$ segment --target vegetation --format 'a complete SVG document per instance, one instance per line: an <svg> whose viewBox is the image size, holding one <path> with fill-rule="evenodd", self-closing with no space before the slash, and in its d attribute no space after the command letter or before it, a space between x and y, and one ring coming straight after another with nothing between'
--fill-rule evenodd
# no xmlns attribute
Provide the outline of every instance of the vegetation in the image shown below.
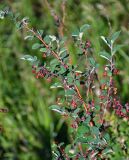
<svg viewBox="0 0 129 160"><path fill-rule="evenodd" d="M126 15L128 11L128 3L121 1L112 1L106 2L90 1L84 2L72 1L54 2L26 1L14 2L7 1L2 4L1 8L6 5L12 6L12 10L18 10L20 4L25 9L19 9L23 15L30 17L32 26L39 29L44 28L43 39L42 38L42 31L33 29L28 24L28 18L23 18L22 21L17 21L18 14L12 17L16 24L17 29L9 19L1 21L1 55L1 66L2 68L0 84L2 89L1 98L1 106L5 112L9 109L7 114L1 113L1 123L4 128L1 134L0 140L1 144L1 159L52 159L51 150L55 150L54 154L56 159L61 159L71 157L84 159L98 157L104 159L107 151L106 157L110 159L128 159L128 114L128 104L124 105L128 100L127 94L128 92L127 88L128 68L123 68L123 62L128 64L128 59L126 43L128 43L127 36L128 36ZM54 81L49 78L53 78L60 77L62 84L55 83L51 88L63 87L67 98L65 102L61 97L65 93L60 89L53 90L49 87ZM101 102L104 103L106 112L102 112L102 122L94 121L95 115L100 114L104 107L95 105ZM20 61L21 58L32 62L32 72L41 80L36 80L30 72L28 65ZM53 105L49 108L71 118L67 120L49 111L48 107L56 101L56 105ZM100 88L103 95L97 96L91 87L86 86L92 81L93 86ZM20 39L21 37L32 40L33 36L38 38L42 43L31 41L27 43ZM73 142L70 135L76 131L78 132L74 136L76 146L67 145ZM94 135L89 139L90 145L87 143L87 139L81 139L87 131L89 136ZM94 67L94 74L90 74L90 78L88 83L86 71L84 65L90 73ZM1 10L1 19L9 13L7 7L6 10ZM123 45L114 45L114 41L118 38L120 32L115 32L117 29L122 31L117 43ZM109 38L101 37L105 44L105 46L99 37L109 33ZM104 82L100 82L95 79L102 75ZM64 142L66 147L63 152L60 142ZM73 30L74 43L69 35ZM51 53L55 58L55 62L51 57L45 60ZM84 98L84 91L87 91L87 99ZM30 32L29 36L25 36L26 30ZM118 77L114 76L119 72L117 68L119 68L120 72ZM67 41L61 37L67 35ZM57 56L58 49L62 57ZM118 80L116 85L112 79ZM54 43L60 44L59 49ZM85 147L88 152L83 154ZM104 47L106 52L100 52ZM67 77L67 87L64 81ZM77 62L78 56L81 57L79 62ZM59 105L66 105L63 109ZM82 37L83 31L87 34ZM120 8L116 11L114 12L114 8ZM42 78L47 77L47 82ZM60 47L64 42L64 48ZM110 93L112 87L114 93ZM85 64L84 57L87 56ZM60 98L56 100L57 94ZM123 17L123 21L120 21L121 17ZM78 26L83 26L79 30ZM17 27L21 29L19 33ZM31 45L33 50L29 50ZM101 140L105 140L105 145ZM87 150L90 146L92 150ZM38 47L41 53L39 55ZM24 57L23 52L27 54ZM100 146L94 145L100 143ZM77 12L80 14L72 14ZM81 24L87 23L85 26ZM88 27L90 23L91 29ZM49 36L53 34L57 36ZM43 11L41 6L44 6ZM81 66L78 68L78 63ZM122 96L120 100L119 95ZM109 149L107 148L107 141ZM110 51L110 54L106 53ZM84 127L85 125L89 128Z"/></svg>

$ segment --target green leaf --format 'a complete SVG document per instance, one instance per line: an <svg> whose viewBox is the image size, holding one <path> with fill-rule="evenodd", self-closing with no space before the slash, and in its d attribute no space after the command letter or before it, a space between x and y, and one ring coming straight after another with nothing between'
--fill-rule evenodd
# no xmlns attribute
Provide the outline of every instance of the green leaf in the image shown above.
<svg viewBox="0 0 129 160"><path fill-rule="evenodd" d="M65 37L62 37L59 43L60 43L60 46L64 46L65 41L66 43L67 37L63 36Z"/></svg>
<svg viewBox="0 0 129 160"><path fill-rule="evenodd" d="M62 74L66 72L66 69L62 66L61 66L59 71L58 74Z"/></svg>
<svg viewBox="0 0 129 160"><path fill-rule="evenodd" d="M78 160L85 160L85 159L81 154L81 158L80 156Z"/></svg>
<svg viewBox="0 0 129 160"><path fill-rule="evenodd" d="M37 67L39 66L39 62L41 61L35 60L37 61L33 61L32 64L33 65Z"/></svg>
<svg viewBox="0 0 129 160"><path fill-rule="evenodd" d="M80 137L75 140L78 142L85 143L89 143L93 141L93 137L91 136L87 136L89 137Z"/></svg>
<svg viewBox="0 0 129 160"><path fill-rule="evenodd" d="M96 115L93 119L95 123L95 125L99 128L101 125L101 123L99 123L100 118L101 117L97 116L97 113Z"/></svg>
<svg viewBox="0 0 129 160"><path fill-rule="evenodd" d="M95 66L96 63L95 62L94 58L89 58L90 64L94 66Z"/></svg>
<svg viewBox="0 0 129 160"><path fill-rule="evenodd" d="M113 153L113 150L109 148L107 148L102 151L102 155L108 154L109 153Z"/></svg>
<svg viewBox="0 0 129 160"><path fill-rule="evenodd" d="M42 36L44 31L42 30L37 30L37 33L41 36Z"/></svg>
<svg viewBox="0 0 129 160"><path fill-rule="evenodd" d="M73 118L77 118L78 116L78 114L80 110L80 108L78 108L74 110L72 114L71 112L71 114Z"/></svg>
<svg viewBox="0 0 129 160"><path fill-rule="evenodd" d="M66 51L67 51L66 48L61 48L59 53L61 54Z"/></svg>
<svg viewBox="0 0 129 160"><path fill-rule="evenodd" d="M108 76L112 76L112 72L109 70L108 69L107 74Z"/></svg>
<svg viewBox="0 0 129 160"><path fill-rule="evenodd" d="M101 111L99 110L101 109L99 105L97 105L96 107L95 105L95 110L97 111Z"/></svg>
<svg viewBox="0 0 129 160"><path fill-rule="evenodd" d="M52 41L56 41L56 39L57 41L56 36L52 35L49 35L49 37L51 40Z"/></svg>
<svg viewBox="0 0 129 160"><path fill-rule="evenodd" d="M5 15L5 12L1 10L0 13L0 19L4 19Z"/></svg>
<svg viewBox="0 0 129 160"><path fill-rule="evenodd" d="M111 57L108 52L104 51L102 51L101 53L100 51L100 56L105 59L109 61L111 60Z"/></svg>
<svg viewBox="0 0 129 160"><path fill-rule="evenodd" d="M105 133L103 138L107 140L105 141L109 141L110 139L110 135L107 133Z"/></svg>
<svg viewBox="0 0 129 160"><path fill-rule="evenodd" d="M61 106L56 105L52 105L48 108L50 109L61 114L66 114L66 112L65 112L64 108L59 107Z"/></svg>
<svg viewBox="0 0 129 160"><path fill-rule="evenodd" d="M91 119L91 116L89 115L83 123L83 124L87 126L87 124L88 126Z"/></svg>
<svg viewBox="0 0 129 160"><path fill-rule="evenodd" d="M16 22L16 24L15 24L17 29L22 29L23 27L22 23L20 22Z"/></svg>
<svg viewBox="0 0 129 160"><path fill-rule="evenodd" d="M65 96L71 96L75 94L75 91L72 89L67 89L65 92Z"/></svg>
<svg viewBox="0 0 129 160"><path fill-rule="evenodd" d="M40 51L43 52L47 52L47 49L45 48L41 48Z"/></svg>
<svg viewBox="0 0 129 160"><path fill-rule="evenodd" d="M101 36L101 38L106 44L107 45L108 45L110 49L111 47L111 43L110 39L103 36Z"/></svg>
<svg viewBox="0 0 129 160"><path fill-rule="evenodd" d="M35 36L29 35L25 37L24 40L32 40L34 37Z"/></svg>
<svg viewBox="0 0 129 160"><path fill-rule="evenodd" d="M94 133L97 137L99 134L99 129L96 127L94 126L90 128L93 135Z"/></svg>
<svg viewBox="0 0 129 160"><path fill-rule="evenodd" d="M112 54L113 55L119 50L126 45L117 45L113 47Z"/></svg>
<svg viewBox="0 0 129 160"><path fill-rule="evenodd" d="M94 144L102 144L103 141L98 137L96 138L94 138L93 141Z"/></svg>
<svg viewBox="0 0 129 160"><path fill-rule="evenodd" d="M29 21L29 17L24 17L21 21L21 22L25 22L27 25Z"/></svg>
<svg viewBox="0 0 129 160"><path fill-rule="evenodd" d="M69 54L66 53L68 52L63 52L65 53L62 53L61 57L62 61L64 61L68 60Z"/></svg>
<svg viewBox="0 0 129 160"><path fill-rule="evenodd" d="M55 69L58 64L59 66L59 61L56 59L54 59L50 61L50 67L52 72L54 72Z"/></svg>
<svg viewBox="0 0 129 160"><path fill-rule="evenodd" d="M82 74L83 72L79 70L77 70L74 72Z"/></svg>
<svg viewBox="0 0 129 160"><path fill-rule="evenodd" d="M58 147L60 147L64 146L64 142L62 142L58 144Z"/></svg>
<svg viewBox="0 0 129 160"><path fill-rule="evenodd" d="M80 30L77 30L72 33L72 37L78 37L80 32L78 31Z"/></svg>
<svg viewBox="0 0 129 160"><path fill-rule="evenodd" d="M80 32L83 32L90 28L90 25L88 24L84 24L84 25L80 27Z"/></svg>
<svg viewBox="0 0 129 160"><path fill-rule="evenodd" d="M79 86L80 86L80 81L78 80L74 80L76 85Z"/></svg>
<svg viewBox="0 0 129 160"><path fill-rule="evenodd" d="M56 83L54 84L50 87L51 89L56 88L63 88L62 84L60 83Z"/></svg>
<svg viewBox="0 0 129 160"><path fill-rule="evenodd" d="M38 43L36 43L32 45L32 49L36 49L40 48L41 45Z"/></svg>
<svg viewBox="0 0 129 160"><path fill-rule="evenodd" d="M122 31L117 31L119 32L115 32L111 37L111 43L113 44L115 41L119 36L121 32Z"/></svg>
<svg viewBox="0 0 129 160"><path fill-rule="evenodd" d="M18 19L20 15L20 13L16 13L15 16L12 12L11 14L11 18L12 16L15 23Z"/></svg>
<svg viewBox="0 0 129 160"><path fill-rule="evenodd" d="M67 80L68 84L71 85L73 84L74 78L73 77L69 77L68 75Z"/></svg>
<svg viewBox="0 0 129 160"><path fill-rule="evenodd" d="M44 40L48 45L51 41L51 40L49 36L47 34L44 38Z"/></svg>
<svg viewBox="0 0 129 160"><path fill-rule="evenodd" d="M24 55L24 56L20 58L20 59L29 61L33 63L33 62L37 61L37 57L35 55L34 57L30 55Z"/></svg>
<svg viewBox="0 0 129 160"><path fill-rule="evenodd" d="M76 150L74 150L72 146L71 145L71 144L67 145L65 148L65 153L70 157L68 158L72 158L76 156Z"/></svg>
<svg viewBox="0 0 129 160"><path fill-rule="evenodd" d="M51 66L59 64L58 60L56 59L54 59L50 61L50 65L53 65Z"/></svg>
<svg viewBox="0 0 129 160"><path fill-rule="evenodd" d="M88 126L82 126L84 125L80 126L79 125L77 132L77 137L81 137L84 136L85 133L89 133L90 130Z"/></svg>
<svg viewBox="0 0 129 160"><path fill-rule="evenodd" d="M2 10L0 10L0 19L4 19L6 15L10 14L10 8L8 7L6 7Z"/></svg>

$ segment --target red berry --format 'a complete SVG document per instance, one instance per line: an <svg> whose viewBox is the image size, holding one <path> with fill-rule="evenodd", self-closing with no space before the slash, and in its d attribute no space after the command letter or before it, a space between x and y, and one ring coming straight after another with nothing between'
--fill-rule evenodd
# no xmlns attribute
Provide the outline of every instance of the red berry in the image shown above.
<svg viewBox="0 0 129 160"><path fill-rule="evenodd" d="M105 70L103 73L104 78L105 77L107 77L107 72Z"/></svg>

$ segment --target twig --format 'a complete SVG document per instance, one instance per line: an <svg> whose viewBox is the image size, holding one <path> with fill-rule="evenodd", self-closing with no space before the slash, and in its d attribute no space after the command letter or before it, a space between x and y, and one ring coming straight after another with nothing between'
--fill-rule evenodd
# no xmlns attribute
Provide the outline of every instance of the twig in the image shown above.
<svg viewBox="0 0 129 160"><path fill-rule="evenodd" d="M37 34L34 30L29 28L27 24L24 24L25 28L29 31L33 33L33 35L35 35L42 43L50 52L51 50L52 55L61 63L64 68L68 68L68 65L64 63L61 59L57 54L57 53L50 49L49 45L47 45L45 41L44 41L40 35L37 35Z"/></svg>

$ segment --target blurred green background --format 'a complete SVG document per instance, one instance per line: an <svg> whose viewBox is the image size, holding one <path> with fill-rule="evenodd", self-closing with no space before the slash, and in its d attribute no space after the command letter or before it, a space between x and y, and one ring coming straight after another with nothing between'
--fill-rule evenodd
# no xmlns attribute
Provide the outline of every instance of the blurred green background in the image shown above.
<svg viewBox="0 0 129 160"><path fill-rule="evenodd" d="M44 80L38 80L34 78L31 72L31 66L20 60L20 57L25 54L39 55L38 51L32 51L31 46L31 42L24 41L24 32L17 30L14 26L13 22L8 19L0 20L0 107L9 109L9 113L0 113L0 124L5 128L0 134L0 160L52 160L51 149L53 141L61 142L62 141L69 143L69 137L67 132L68 128L67 124L59 116L48 109L49 105L54 103L56 96L56 91L54 91L49 88L50 84ZM103 44L100 39L101 35L107 36L115 31L122 30L118 43L126 44L126 47L122 50L120 50L117 56L117 67L121 70L120 75L117 79L118 93L121 97L123 103L129 100L129 66L128 68L129 60L129 51L128 47L129 41L129 0L67 0L66 6L65 29L65 35L70 36L73 31L78 27L86 23L91 24L91 30L87 33L86 37L91 40L94 51L94 54L96 58L102 66L105 62L99 56L99 52L103 49ZM19 12L22 17L30 17L31 25L38 29L43 29L46 34L54 35L58 35L56 24L44 0L0 0L0 9L6 6L10 6L14 12ZM119 119L112 114L107 117L109 122L113 127L109 131L112 139L113 139L111 144L115 152L111 155L109 155L109 159L118 160L122 160L129 159L129 153L128 149L129 145L129 123L125 120ZM62 0L49 0L49 3L58 15L62 16L61 7ZM74 60L76 52L71 46L69 46L71 53L70 53Z"/></svg>

